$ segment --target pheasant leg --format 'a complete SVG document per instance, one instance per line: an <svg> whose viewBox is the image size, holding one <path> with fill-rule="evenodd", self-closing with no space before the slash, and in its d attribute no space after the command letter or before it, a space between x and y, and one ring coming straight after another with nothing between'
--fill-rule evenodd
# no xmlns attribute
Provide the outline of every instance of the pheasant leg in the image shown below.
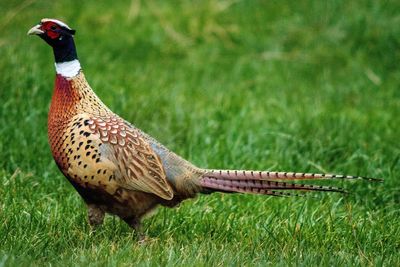
<svg viewBox="0 0 400 267"><path fill-rule="evenodd" d="M124 220L130 227L134 229L137 235L137 239L140 244L145 243L146 239L146 235L143 233L141 225L139 218L135 217L128 217L130 218L125 218Z"/></svg>
<svg viewBox="0 0 400 267"><path fill-rule="evenodd" d="M90 225L94 228L102 224L104 220L105 212L100 208L96 205L92 204L88 204L88 220Z"/></svg>

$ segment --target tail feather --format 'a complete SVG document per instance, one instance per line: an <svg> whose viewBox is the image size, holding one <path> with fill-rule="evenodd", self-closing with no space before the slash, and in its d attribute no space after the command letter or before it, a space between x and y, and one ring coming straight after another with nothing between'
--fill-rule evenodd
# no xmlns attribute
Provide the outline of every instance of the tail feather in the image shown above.
<svg viewBox="0 0 400 267"><path fill-rule="evenodd" d="M382 179L373 178L369 177L344 175L330 174L307 173L287 172L263 171L257 171L235 170L209 170L204 176L223 178L224 179L232 179L239 180L243 179L245 180L249 179L266 180L296 180L333 179L364 179L362 180L381 182Z"/></svg>
<svg viewBox="0 0 400 267"><path fill-rule="evenodd" d="M379 179L356 176L325 174L304 173L282 172L258 171L230 170L210 170L205 173L200 180L200 183L203 188L214 191L246 193L270 195L275 196L302 196L303 194L290 193L286 192L287 190L305 192L316 191L331 192L348 193L342 188L330 186L290 183L284 181L301 180L312 180L335 179L362 179L370 181L382 181Z"/></svg>
<svg viewBox="0 0 400 267"><path fill-rule="evenodd" d="M265 194L269 194L273 190L286 190L309 191L314 191L337 192L346 193L342 188L327 186L300 184L289 183L272 181L264 180L256 180L252 179L246 180L235 180L219 179L212 177L203 176L201 180L201 185L206 188L220 190L218 191L239 192L246 193Z"/></svg>

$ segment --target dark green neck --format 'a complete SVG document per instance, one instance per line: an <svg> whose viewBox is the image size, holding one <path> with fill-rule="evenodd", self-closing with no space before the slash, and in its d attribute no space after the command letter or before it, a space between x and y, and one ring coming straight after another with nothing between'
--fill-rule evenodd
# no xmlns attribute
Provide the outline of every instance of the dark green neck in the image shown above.
<svg viewBox="0 0 400 267"><path fill-rule="evenodd" d="M53 51L55 59L55 62L58 63L70 61L77 59L78 59L77 54L77 53L73 37L63 37L66 39L54 46L53 47Z"/></svg>

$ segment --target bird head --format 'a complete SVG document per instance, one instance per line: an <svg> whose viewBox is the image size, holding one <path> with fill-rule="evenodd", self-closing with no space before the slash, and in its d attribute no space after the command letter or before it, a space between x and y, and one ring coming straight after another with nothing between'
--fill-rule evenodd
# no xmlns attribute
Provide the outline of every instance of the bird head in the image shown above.
<svg viewBox="0 0 400 267"><path fill-rule="evenodd" d="M69 43L69 42L73 37L75 33L75 30L71 29L68 25L61 21L56 19L52 19L44 18L41 22L30 29L27 34L30 35L37 35L44 40L51 46L54 48L64 46Z"/></svg>
<svg viewBox="0 0 400 267"><path fill-rule="evenodd" d="M77 55L75 46L74 39L75 30L71 29L67 24L61 21L56 19L52 19L44 18L41 22L30 29L27 34L30 35L37 35L49 44L53 49L54 54L56 62L64 62L73 60L77 59Z"/></svg>

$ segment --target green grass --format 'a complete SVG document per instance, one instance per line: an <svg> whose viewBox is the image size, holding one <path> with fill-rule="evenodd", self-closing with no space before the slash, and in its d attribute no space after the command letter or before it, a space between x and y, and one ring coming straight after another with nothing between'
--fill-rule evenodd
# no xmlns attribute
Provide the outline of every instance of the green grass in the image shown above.
<svg viewBox="0 0 400 267"><path fill-rule="evenodd" d="M177 2L155 1L56 1L27 1L0 1L0 266L35 265L129 266L138 264L147 266L228 265L331 265L400 266L400 112L400 5L398 1L181 1ZM299 171L333 172L385 178L384 184L360 182L335 183L353 192L349 197L335 194L313 198L275 198L256 196L214 194L186 202L176 209L160 208L154 216L144 221L144 229L151 239L144 247L137 244L129 227L116 218L108 216L103 227L93 234L87 224L85 206L54 164L47 143L46 119L54 80L53 52L39 38L27 37L25 32L43 17L58 17L77 29L76 42L86 76L98 95L116 112L198 166L214 168L236 168Z"/></svg>

